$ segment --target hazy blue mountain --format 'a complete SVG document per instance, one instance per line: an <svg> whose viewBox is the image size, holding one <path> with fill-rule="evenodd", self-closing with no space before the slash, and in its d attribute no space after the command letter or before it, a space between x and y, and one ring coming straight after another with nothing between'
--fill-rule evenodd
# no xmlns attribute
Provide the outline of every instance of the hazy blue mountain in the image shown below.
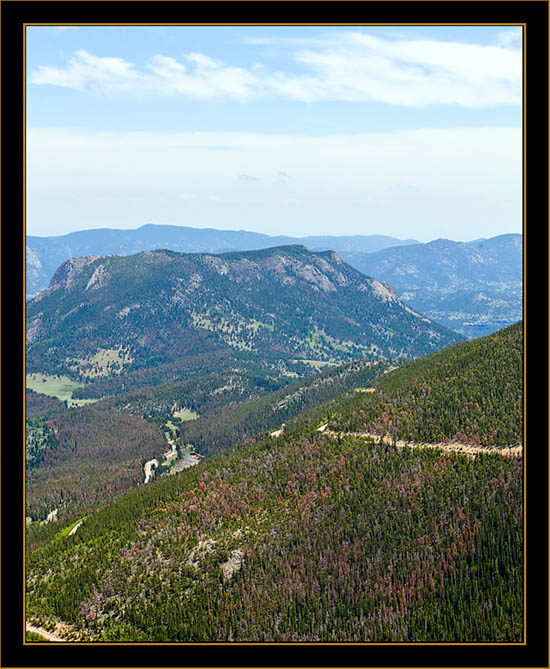
<svg viewBox="0 0 550 669"><path fill-rule="evenodd" d="M344 260L360 271L392 285L400 299L416 310L468 337L476 337L488 334L522 319L522 234L506 234L488 239L481 239L466 243L440 239L424 244L387 248L374 253L346 252L341 254Z"/></svg>
<svg viewBox="0 0 550 669"><path fill-rule="evenodd" d="M419 243L413 239L403 240L383 235L329 236L311 236L307 237L271 236L254 232L210 229L199 229L181 226L161 225L145 225L137 229L130 230L102 229L84 230L60 236L46 237L27 236L27 296L32 296L46 288L56 269L64 260L89 255L132 255L140 252L161 248L190 253L215 253L254 250L285 245L302 244L313 250L334 250L338 252L360 251L365 253L378 251L386 247Z"/></svg>

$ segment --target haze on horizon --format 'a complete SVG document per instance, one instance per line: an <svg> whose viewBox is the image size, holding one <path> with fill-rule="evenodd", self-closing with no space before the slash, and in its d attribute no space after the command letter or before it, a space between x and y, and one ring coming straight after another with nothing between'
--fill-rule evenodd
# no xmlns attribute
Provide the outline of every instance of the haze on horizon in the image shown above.
<svg viewBox="0 0 550 669"><path fill-rule="evenodd" d="M276 27L233 26L119 27L35 26L26 28L27 156L27 235L50 236L94 228L136 229L146 223L259 232L270 235L386 235L425 242L442 237L458 241L522 232L522 31L514 26Z"/></svg>

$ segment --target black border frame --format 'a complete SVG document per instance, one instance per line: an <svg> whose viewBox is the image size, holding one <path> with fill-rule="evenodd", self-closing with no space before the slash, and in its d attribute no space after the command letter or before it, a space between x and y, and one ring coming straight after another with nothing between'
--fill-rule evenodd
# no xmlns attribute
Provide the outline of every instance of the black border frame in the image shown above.
<svg viewBox="0 0 550 669"><path fill-rule="evenodd" d="M456 1L332 0L307 1L289 0L255 2L174 0L35 1L1 0L2 168L2 254L1 272L3 328L1 332L3 371L2 380L4 456L1 471L2 529L0 667L162 667L183 666L206 667L308 667L549 667L548 626L548 339L548 49L548 3L544 0L460 0ZM28 23L72 23L306 23L406 23L525 24L527 30L525 132L526 168L524 193L525 273L525 314L527 387L526 398L526 449L532 448L526 460L527 492L527 635L525 644L457 645L414 644L374 646L316 646L311 644L226 646L197 644L192 646L120 645L23 645L21 638L22 613L22 525L18 509L23 494L20 474L6 456L18 458L19 430L12 431L9 424L21 426L23 388L19 353L23 354L24 333L21 278L24 272L23 217L23 24ZM547 383L532 385L542 376Z"/></svg>

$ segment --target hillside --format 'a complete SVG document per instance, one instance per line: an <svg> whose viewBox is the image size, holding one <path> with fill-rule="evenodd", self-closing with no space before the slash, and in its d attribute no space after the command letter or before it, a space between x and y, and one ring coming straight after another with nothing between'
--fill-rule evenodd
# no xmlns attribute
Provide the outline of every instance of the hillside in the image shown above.
<svg viewBox="0 0 550 669"><path fill-rule="evenodd" d="M397 440L428 442L443 442L450 441L491 446L504 446L523 443L523 324L520 322L488 337L461 343L407 364L401 368L381 377L372 383L377 392L356 396L339 406L331 423L332 429L350 432L367 432L379 435L385 434Z"/></svg>
<svg viewBox="0 0 550 669"><path fill-rule="evenodd" d="M132 255L145 251L166 248L174 251L190 253L219 253L231 251L245 251L287 245L304 244L312 250L321 250L374 252L390 246L418 243L414 240L402 240L383 235L327 236L313 236L298 238L286 236L269 236L264 234L244 231L201 229L183 226L149 225L130 230L104 229L84 230L58 236L46 237L26 236L26 267L27 296L32 297L47 287L57 267L67 259L90 255Z"/></svg>
<svg viewBox="0 0 550 669"><path fill-rule="evenodd" d="M378 377L394 367L398 362L385 360L363 360L345 364L288 385L279 390L261 396L236 403L227 403L203 412L197 420L182 424L179 431L182 446L187 443L192 443L195 449L204 454L210 454L236 445L240 442L265 431L277 430L288 421L299 416L298 422L327 402L347 392L370 385Z"/></svg>
<svg viewBox="0 0 550 669"><path fill-rule="evenodd" d="M401 304L389 286L365 276L344 263L333 251L314 253L299 245L256 251L218 255L178 253L166 250L140 253L134 256L85 257L66 261L57 270L48 289L27 304L27 371L65 375L88 384L104 377L119 378L119 387L125 382L123 376L165 365L179 364L186 370L203 355L198 372L220 371L220 364L213 365L212 360L223 351L229 365L235 368L235 359L252 361L277 373L296 373L293 367L325 362L334 364L364 357L416 357L458 341L460 337Z"/></svg>
<svg viewBox="0 0 550 669"><path fill-rule="evenodd" d="M488 421L477 426L481 443L498 442L492 418L511 415L513 435L521 435L522 425L514 404L523 392L516 351L522 347L521 324L483 340L461 343L382 375L367 388L355 388L288 421L286 430L279 436L256 439L176 475L133 490L87 517L75 533L30 527L29 538L35 547L27 559L27 620L46 629L55 622L64 624L65 635L93 641L117 641L434 642L520 642L523 637L523 500L521 459L480 451L475 458L438 449L399 448L345 432L358 426L345 423L381 399L400 415L412 396L416 398L413 411L427 425L436 424L433 439L440 439L438 411L447 403L442 389L452 382L470 410L471 379L482 377L471 398L487 407ZM496 369L502 374L495 386L483 377ZM328 419L336 432L321 429L320 420Z"/></svg>
<svg viewBox="0 0 550 669"><path fill-rule="evenodd" d="M400 299L417 311L468 337L477 337L489 334L522 318L522 293L523 289L522 262L522 235L508 234L466 243L440 239L428 243L389 248L367 254L357 251L342 253L343 259L360 271L392 285Z"/></svg>

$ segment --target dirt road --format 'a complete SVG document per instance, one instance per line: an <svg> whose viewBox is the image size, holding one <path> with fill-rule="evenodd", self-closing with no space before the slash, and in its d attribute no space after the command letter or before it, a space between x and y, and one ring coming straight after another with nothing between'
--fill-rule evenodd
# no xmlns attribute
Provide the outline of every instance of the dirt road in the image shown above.
<svg viewBox="0 0 550 669"><path fill-rule="evenodd" d="M156 458L145 463L144 468L145 477L144 484L146 484L150 481L151 477L151 470L153 466L158 468L158 461Z"/></svg>
<svg viewBox="0 0 550 669"><path fill-rule="evenodd" d="M49 641L58 642L65 642L65 640L52 634L41 628L35 627L29 624L26 624L26 631L33 632L42 636Z"/></svg>
<svg viewBox="0 0 550 669"><path fill-rule="evenodd" d="M434 443L408 442L400 440L394 441L391 437L378 435L367 432L337 432L327 429L324 434L330 434L336 436L353 436L373 439L377 443L395 444L396 448L434 448L466 455L474 458L477 454L486 453L498 453L505 457L513 457L520 458L523 454L523 447L518 445L507 447L488 447L472 444L464 444L456 442L444 443L446 442Z"/></svg>

